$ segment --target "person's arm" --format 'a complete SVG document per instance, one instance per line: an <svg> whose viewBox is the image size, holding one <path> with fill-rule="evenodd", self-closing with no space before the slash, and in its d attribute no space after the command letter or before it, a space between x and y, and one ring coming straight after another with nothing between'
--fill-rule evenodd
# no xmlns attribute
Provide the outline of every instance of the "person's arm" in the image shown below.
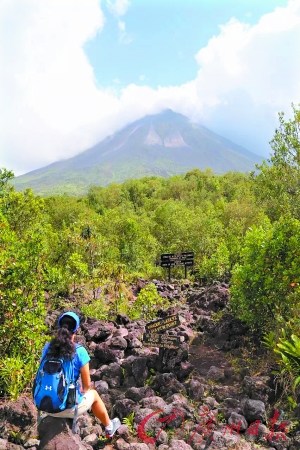
<svg viewBox="0 0 300 450"><path fill-rule="evenodd" d="M88 363L81 367L80 371L82 386L82 392L84 393L88 391L91 387L91 380L90 376L89 363Z"/></svg>

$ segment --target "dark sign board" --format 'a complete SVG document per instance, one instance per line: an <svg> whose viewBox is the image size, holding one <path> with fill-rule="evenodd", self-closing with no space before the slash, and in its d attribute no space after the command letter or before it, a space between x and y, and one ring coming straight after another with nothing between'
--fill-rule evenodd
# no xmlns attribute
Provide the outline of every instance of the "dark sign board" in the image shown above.
<svg viewBox="0 0 300 450"><path fill-rule="evenodd" d="M193 259L194 257L194 252L190 251L189 252L173 253L166 253L161 255L161 259L163 260L168 259L168 260L180 258L183 259Z"/></svg>
<svg viewBox="0 0 300 450"><path fill-rule="evenodd" d="M166 317L162 319L160 319L147 323L145 327L146 328L146 332L151 333L157 333L165 331L172 328L176 327L181 324L180 323L179 317L176 313L176 315L171 315Z"/></svg>
<svg viewBox="0 0 300 450"><path fill-rule="evenodd" d="M182 262L181 260L177 260L167 261L161 260L159 263L160 266L163 267L170 267L181 266L183 265L187 267L190 267L194 265L194 262L192 261L188 261Z"/></svg>
<svg viewBox="0 0 300 450"><path fill-rule="evenodd" d="M179 347L181 342L180 337L176 336L170 336L161 334L151 333L145 333L143 336L143 345L147 347L156 347L168 349L174 349Z"/></svg>
<svg viewBox="0 0 300 450"><path fill-rule="evenodd" d="M170 253L162 254L160 258L160 265L163 267L172 267L178 265L192 266L193 265L194 257L194 252L184 252L180 253Z"/></svg>
<svg viewBox="0 0 300 450"><path fill-rule="evenodd" d="M157 261L156 265L163 267L168 268L169 274L168 278L170 282L170 272L172 267L180 266L184 266L185 268L185 279L187 275L187 269L188 267L192 267L194 264L194 252L190 251L187 252L177 253L169 253L161 254L160 259L161 260Z"/></svg>

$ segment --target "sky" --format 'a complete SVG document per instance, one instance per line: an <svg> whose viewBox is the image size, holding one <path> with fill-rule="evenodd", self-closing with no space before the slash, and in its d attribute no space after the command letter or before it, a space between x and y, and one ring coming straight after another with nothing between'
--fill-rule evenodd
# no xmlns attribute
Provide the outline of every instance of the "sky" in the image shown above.
<svg viewBox="0 0 300 450"><path fill-rule="evenodd" d="M154 114L168 108L182 114L255 153L269 157L271 149L269 143L278 125L278 114L281 110L289 117L292 112L291 104L300 104L300 0L0 0L0 165L19 175L80 153L130 123L148 114Z"/></svg>

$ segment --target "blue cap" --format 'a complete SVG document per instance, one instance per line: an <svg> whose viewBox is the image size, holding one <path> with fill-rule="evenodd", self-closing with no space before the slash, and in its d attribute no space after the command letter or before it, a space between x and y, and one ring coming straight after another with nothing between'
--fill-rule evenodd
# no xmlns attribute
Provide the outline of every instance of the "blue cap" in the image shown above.
<svg viewBox="0 0 300 450"><path fill-rule="evenodd" d="M69 311L64 313L59 317L58 322L59 327L61 324L61 320L65 317L67 316L73 318L75 320L76 324L74 331L73 329L74 334L78 329L80 325L80 320L77 314L71 311Z"/></svg>

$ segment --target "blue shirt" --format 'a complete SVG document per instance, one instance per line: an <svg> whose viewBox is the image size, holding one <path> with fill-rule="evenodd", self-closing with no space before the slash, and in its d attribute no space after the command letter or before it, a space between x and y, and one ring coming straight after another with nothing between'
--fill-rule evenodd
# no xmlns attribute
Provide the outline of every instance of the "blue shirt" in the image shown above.
<svg viewBox="0 0 300 450"><path fill-rule="evenodd" d="M75 343L76 348L76 352L73 359L74 367L74 373L75 381L77 382L79 378L80 374L80 369L90 361L90 356L89 356L87 351L82 345L76 344ZM81 384L77 383L77 396L78 402L79 404L82 400L84 394L80 393L80 385ZM42 351L42 360L46 354L50 344L50 342L46 343Z"/></svg>

